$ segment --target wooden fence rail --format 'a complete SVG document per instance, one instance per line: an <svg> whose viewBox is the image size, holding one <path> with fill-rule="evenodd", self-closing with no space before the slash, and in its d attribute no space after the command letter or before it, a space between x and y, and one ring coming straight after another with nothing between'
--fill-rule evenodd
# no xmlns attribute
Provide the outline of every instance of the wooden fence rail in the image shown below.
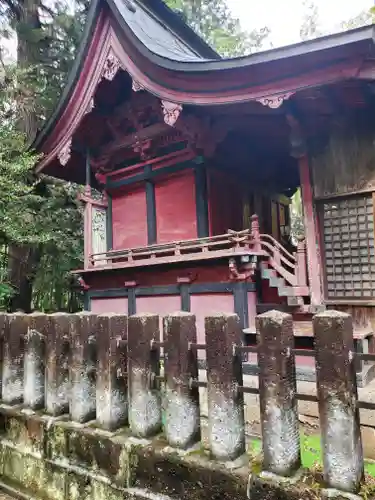
<svg viewBox="0 0 375 500"><path fill-rule="evenodd" d="M302 354L293 348L293 324L291 315L273 310L257 317L257 347L242 346L242 334L237 315L220 313L205 319L206 344L197 344L195 315L179 312L165 317L162 343L158 315L96 315L88 313L70 314L5 314L0 316L1 396L3 404L14 405L23 404L33 410L43 410L54 416L69 414L71 420L82 423L96 419L97 425L112 431L128 424L133 435L151 438L163 429L170 447L187 449L201 441L199 388L207 388L210 451L213 458L222 461L233 461L245 454L244 393L259 394L263 448L263 472L286 477L293 475L301 466L298 409L298 400L318 401L321 426L324 478L328 486L345 492L357 492L364 475L364 467L359 418L359 407L375 409L375 405L358 402L355 371L356 356L353 344L353 328L351 316L331 310L314 317L315 352L308 354L316 357L317 396L297 394L294 354ZM259 389L244 387L242 371L243 352L257 352L259 368ZM207 383L199 380L197 351L206 350ZM366 359L374 360L374 355L365 354ZM164 363L160 362L162 350Z"/></svg>

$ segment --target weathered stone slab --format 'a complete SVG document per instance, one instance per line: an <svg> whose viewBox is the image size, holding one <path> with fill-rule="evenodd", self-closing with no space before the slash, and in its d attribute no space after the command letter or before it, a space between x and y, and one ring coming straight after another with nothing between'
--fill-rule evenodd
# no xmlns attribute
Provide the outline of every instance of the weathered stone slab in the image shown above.
<svg viewBox="0 0 375 500"><path fill-rule="evenodd" d="M165 389L165 434L170 445L181 448L187 448L200 440L199 388L190 386L190 380L198 378L198 368L196 350L189 349L189 343L197 343L195 316L188 313L180 312L164 317L165 371L166 384Z"/></svg>
<svg viewBox="0 0 375 500"><path fill-rule="evenodd" d="M128 372L129 394L129 422L131 430L136 436L145 437L157 434L161 428L161 395L159 390L155 389L152 379L153 375L159 375L159 366L160 354L159 349L152 349L151 346L152 341L160 342L159 316L143 314L129 317L128 326Z"/></svg>
<svg viewBox="0 0 375 500"><path fill-rule="evenodd" d="M364 475L364 467L359 415L357 389L355 370L352 317L348 314L331 310L316 315L313 321L315 338L316 356L317 387L323 450L324 477L329 487L352 493L357 492Z"/></svg>
<svg viewBox="0 0 375 500"><path fill-rule="evenodd" d="M95 418L96 410L96 339L95 335L96 331L97 317L89 313L81 313L74 316L71 325L71 347L72 353L70 367L71 394L70 401L70 418L74 421L83 423Z"/></svg>
<svg viewBox="0 0 375 500"><path fill-rule="evenodd" d="M237 390L238 386L242 386L242 364L241 355L235 353L235 347L241 345L241 329L237 315L232 314L224 315L206 317L205 324L207 366L207 388L210 450L213 456L220 460L233 460L245 453L245 436L243 394Z"/></svg>
<svg viewBox="0 0 375 500"><path fill-rule="evenodd" d="M259 376L259 391L264 460L263 467L266 471L283 476L290 476L299 469L301 465L300 445L298 411L296 393L296 378L294 357L291 352L294 346L293 323L291 315L278 311L271 311L257 316L256 323L258 350Z"/></svg>
<svg viewBox="0 0 375 500"><path fill-rule="evenodd" d="M127 316L121 315L113 314L111 315L99 315L97 319L97 327L96 332L98 359L97 365L98 369L97 374L96 404L97 420L100 426L109 430L114 430L126 424L128 420L127 370L127 348L128 320Z"/></svg>

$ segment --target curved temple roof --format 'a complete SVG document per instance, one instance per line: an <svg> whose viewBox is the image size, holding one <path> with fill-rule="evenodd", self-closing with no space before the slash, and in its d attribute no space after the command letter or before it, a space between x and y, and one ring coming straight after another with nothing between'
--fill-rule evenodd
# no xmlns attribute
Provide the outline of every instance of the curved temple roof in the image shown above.
<svg viewBox="0 0 375 500"><path fill-rule="evenodd" d="M90 9L83 39L80 50L57 108L34 142L34 148L41 150L49 157L41 161L40 170L59 152L67 136L72 136L92 99L97 84L103 76L103 69L111 51L122 68L127 71L137 85L164 100L173 103L203 105L216 105L255 100L276 108L292 94L305 87L316 86L352 78L373 79L375 75L374 27L370 26L282 48L256 53L248 56L231 59L223 59L160 0L93 0Z"/></svg>

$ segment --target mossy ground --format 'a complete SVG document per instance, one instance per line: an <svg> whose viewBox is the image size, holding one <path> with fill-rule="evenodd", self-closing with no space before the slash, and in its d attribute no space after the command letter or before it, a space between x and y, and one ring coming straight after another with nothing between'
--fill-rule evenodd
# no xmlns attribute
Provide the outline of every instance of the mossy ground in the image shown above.
<svg viewBox="0 0 375 500"><path fill-rule="evenodd" d="M302 464L305 469L314 469L322 467L322 454L320 436L319 434L315 434L307 435L302 433L300 437L301 445ZM249 448L249 454L253 457L260 455L262 448L262 444L261 439L252 439ZM365 461L365 471L367 475L375 479L375 462L369 461Z"/></svg>

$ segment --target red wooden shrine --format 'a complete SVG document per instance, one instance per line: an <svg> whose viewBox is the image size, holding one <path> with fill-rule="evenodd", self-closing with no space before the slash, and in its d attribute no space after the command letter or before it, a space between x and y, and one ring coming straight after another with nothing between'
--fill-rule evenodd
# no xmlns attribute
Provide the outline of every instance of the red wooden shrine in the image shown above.
<svg viewBox="0 0 375 500"><path fill-rule="evenodd" d="M94 312L169 313L177 309L195 312L200 336L204 316L217 311L236 312L250 341L256 314L274 307L290 311L298 322L295 334L302 344L311 337L311 314L328 306L352 312L358 346L371 350L375 299L374 224L375 156L372 118L375 105L374 30L371 26L237 59L222 59L160 0L93 0L81 49L58 107L33 144L44 155L37 168L47 174L86 185L81 200L85 207L85 252L83 269L75 270L85 291L87 308ZM290 239L290 198L300 186L305 220L305 238L297 243Z"/></svg>

